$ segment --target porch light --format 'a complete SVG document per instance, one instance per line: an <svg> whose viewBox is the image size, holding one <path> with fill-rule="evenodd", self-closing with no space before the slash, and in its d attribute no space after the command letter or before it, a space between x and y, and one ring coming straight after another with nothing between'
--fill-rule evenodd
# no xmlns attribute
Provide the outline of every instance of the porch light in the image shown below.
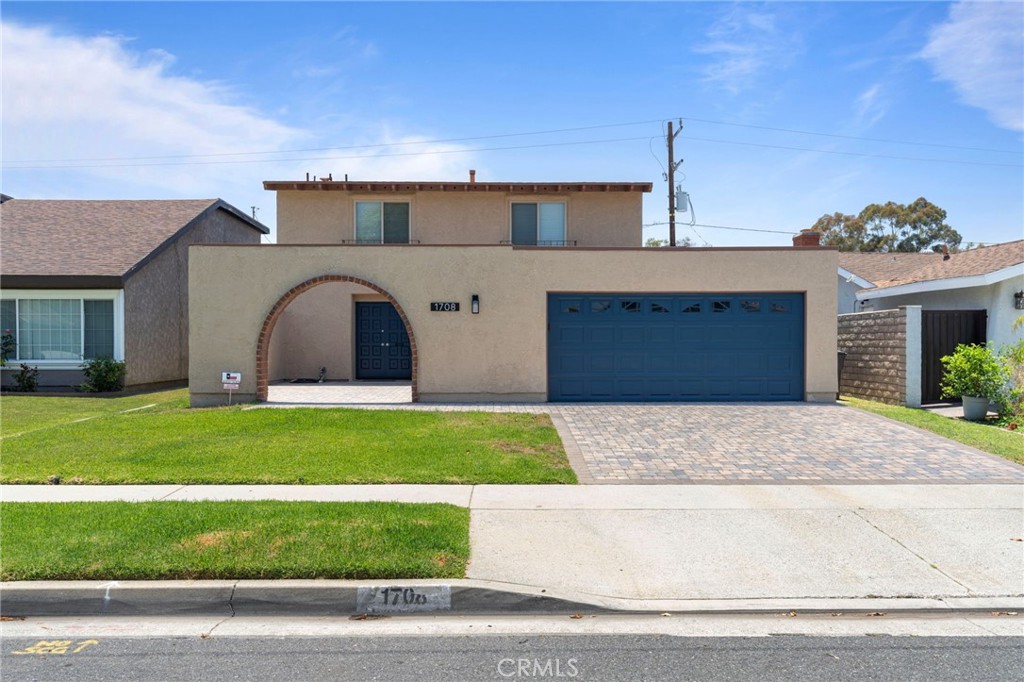
<svg viewBox="0 0 1024 682"><path fill-rule="evenodd" d="M480 310L480 304L479 295L473 294L471 298L471 314L479 314Z"/></svg>
<svg viewBox="0 0 1024 682"><path fill-rule="evenodd" d="M1014 308L1018 310L1024 310L1024 290L1017 292L1013 294L1014 298Z"/></svg>

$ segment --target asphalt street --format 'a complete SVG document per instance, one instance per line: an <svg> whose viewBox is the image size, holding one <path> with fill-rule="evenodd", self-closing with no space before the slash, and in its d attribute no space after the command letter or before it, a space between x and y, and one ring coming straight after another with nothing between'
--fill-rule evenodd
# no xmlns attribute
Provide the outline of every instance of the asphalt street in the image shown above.
<svg viewBox="0 0 1024 682"><path fill-rule="evenodd" d="M662 635L520 635L444 637L210 637L92 638L79 632L60 653L66 639L46 640L18 638L3 641L2 670L4 679L24 681L115 682L133 680L188 681L242 680L421 681L523 680L528 679L719 682L745 680L790 682L796 680L927 682L960 680L1004 682L1024 675L1024 639L1012 637L821 637L788 635L767 637L678 637Z"/></svg>

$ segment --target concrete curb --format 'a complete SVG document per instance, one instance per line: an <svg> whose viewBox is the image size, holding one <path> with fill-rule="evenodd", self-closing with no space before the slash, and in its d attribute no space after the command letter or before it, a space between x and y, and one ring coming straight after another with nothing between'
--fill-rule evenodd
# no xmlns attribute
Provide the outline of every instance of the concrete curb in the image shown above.
<svg viewBox="0 0 1024 682"><path fill-rule="evenodd" d="M4 582L0 610L5 616L187 616L191 615L254 616L457 615L541 615L619 613L735 614L822 613L953 613L991 611L1024 611L1024 596L958 596L912 597L737 599L673 599L641 600L555 592L533 587L466 579L443 582L428 580L376 581L312 580L41 582Z"/></svg>

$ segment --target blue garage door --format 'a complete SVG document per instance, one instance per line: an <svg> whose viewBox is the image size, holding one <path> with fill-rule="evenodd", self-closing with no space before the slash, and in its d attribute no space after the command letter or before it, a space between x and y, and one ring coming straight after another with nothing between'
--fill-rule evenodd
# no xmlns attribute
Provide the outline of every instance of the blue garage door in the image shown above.
<svg viewBox="0 0 1024 682"><path fill-rule="evenodd" d="M561 294L549 294L548 318L549 324L548 343L549 401L766 401L803 400L804 383L804 299L802 294Z"/></svg>

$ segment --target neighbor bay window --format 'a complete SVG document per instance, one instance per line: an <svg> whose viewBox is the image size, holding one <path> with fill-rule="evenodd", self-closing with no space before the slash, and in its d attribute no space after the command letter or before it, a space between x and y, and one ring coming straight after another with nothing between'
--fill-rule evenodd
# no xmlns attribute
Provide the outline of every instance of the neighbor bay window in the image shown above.
<svg viewBox="0 0 1024 682"><path fill-rule="evenodd" d="M355 238L358 243L395 244L408 244L410 240L410 203L404 202L356 201L355 206Z"/></svg>
<svg viewBox="0 0 1024 682"><path fill-rule="evenodd" d="M565 202L517 202L511 204L511 242L515 245L536 245L559 246L565 245L566 237Z"/></svg>
<svg viewBox="0 0 1024 682"><path fill-rule="evenodd" d="M120 335L116 328L120 315L117 307L119 294L115 292L103 292L95 297L71 298L68 291L43 293L24 291L20 297L0 299L0 331L13 337L14 349L7 362L25 362L76 366L86 359L101 357L122 358L123 353L119 345Z"/></svg>

